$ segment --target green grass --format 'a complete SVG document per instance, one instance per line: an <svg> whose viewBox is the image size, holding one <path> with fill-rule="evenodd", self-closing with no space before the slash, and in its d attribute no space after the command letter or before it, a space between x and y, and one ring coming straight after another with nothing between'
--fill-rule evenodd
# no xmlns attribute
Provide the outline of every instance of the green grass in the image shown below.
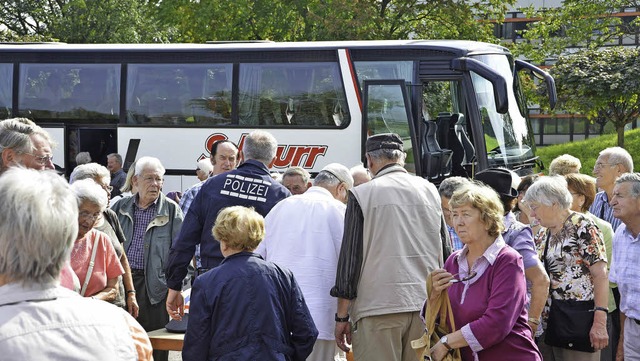
<svg viewBox="0 0 640 361"><path fill-rule="evenodd" d="M599 153L603 149L617 145L617 134L606 134L601 136L580 141L573 142L542 147L538 147L536 155L538 155L546 168L542 172L548 175L548 166L555 157L566 153L574 156L580 159L582 164L581 173L592 175L592 170ZM630 153L634 161L634 168L637 169L640 164L640 129L634 129L625 132L625 144L624 148Z"/></svg>

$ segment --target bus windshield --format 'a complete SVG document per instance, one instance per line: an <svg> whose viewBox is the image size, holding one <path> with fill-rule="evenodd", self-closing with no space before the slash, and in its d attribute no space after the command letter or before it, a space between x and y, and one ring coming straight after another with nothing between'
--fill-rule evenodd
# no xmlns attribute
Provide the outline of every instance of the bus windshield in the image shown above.
<svg viewBox="0 0 640 361"><path fill-rule="evenodd" d="M503 76L507 83L509 109L507 113L501 114L497 112L494 99L493 86L491 82L471 71L471 76L479 109L484 135L489 167L504 166L510 168L521 164L534 157L533 140L532 134L526 118L526 110L523 106L522 99L517 99L515 91L513 65L505 54L475 56L474 58L482 62Z"/></svg>

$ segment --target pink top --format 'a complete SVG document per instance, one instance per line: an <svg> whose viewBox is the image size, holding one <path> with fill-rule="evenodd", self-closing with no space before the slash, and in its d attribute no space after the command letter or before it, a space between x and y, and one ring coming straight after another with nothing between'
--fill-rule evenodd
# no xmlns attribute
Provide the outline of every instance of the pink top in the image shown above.
<svg viewBox="0 0 640 361"><path fill-rule="evenodd" d="M92 296L101 291L106 287L108 279L116 278L124 273L123 269L115 251L107 235L99 230L92 229L81 239L75 241L72 249L70 262L73 269L79 279L81 288L84 283L92 253L94 240L98 239L96 256L94 266L88 286L84 296L88 297Z"/></svg>
<svg viewBox="0 0 640 361"><path fill-rule="evenodd" d="M68 260L63 266L60 273L60 285L65 288L66 288L75 292L79 292L80 290L79 281L77 276L74 272Z"/></svg>

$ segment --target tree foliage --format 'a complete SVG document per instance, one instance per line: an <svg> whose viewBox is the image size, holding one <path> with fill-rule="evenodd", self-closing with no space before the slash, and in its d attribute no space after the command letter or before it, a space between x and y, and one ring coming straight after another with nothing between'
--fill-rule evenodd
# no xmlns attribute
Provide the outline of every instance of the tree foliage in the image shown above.
<svg viewBox="0 0 640 361"><path fill-rule="evenodd" d="M24 0L17 1L2 0L0 4L0 24L4 25L12 36L26 39L33 38L55 39L59 41L70 43L132 43L162 41L165 37L165 33L159 30L158 24L151 15L152 6L145 1L133 0Z"/></svg>
<svg viewBox="0 0 640 361"><path fill-rule="evenodd" d="M530 24L527 29L521 34L525 41L518 42L513 47L514 54L523 56L536 62L541 63L550 58L556 58L565 53L567 48L579 46L591 49L596 49L609 43L624 33L637 27L637 22L625 23L620 18L612 15L619 12L625 7L639 6L637 1L619 0L563 0L562 6L554 8L536 8L532 6L524 10L526 17L538 20Z"/></svg>
<svg viewBox="0 0 640 361"><path fill-rule="evenodd" d="M173 41L190 42L241 40L308 41L325 40L351 40L429 38L469 39L497 42L493 34L493 20L501 21L507 8L515 0L482 0L477 2L450 0L423 1L419 0L205 0L198 1L181 0L163 0L158 6L158 15L162 23L178 30Z"/></svg>
<svg viewBox="0 0 640 361"><path fill-rule="evenodd" d="M614 124L617 131L619 146L624 146L624 129L625 125L637 119L640 114L640 78L636 75L640 73L640 50L616 47L599 50L586 50L573 54L560 57L551 72L556 81L559 99L564 109L585 114L590 120L607 119Z"/></svg>

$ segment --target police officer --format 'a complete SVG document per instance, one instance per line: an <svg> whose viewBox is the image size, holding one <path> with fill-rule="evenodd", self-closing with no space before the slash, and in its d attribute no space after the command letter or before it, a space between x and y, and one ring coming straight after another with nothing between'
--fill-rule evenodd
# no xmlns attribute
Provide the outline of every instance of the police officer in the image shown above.
<svg viewBox="0 0 640 361"><path fill-rule="evenodd" d="M167 311L173 319L182 319L184 301L181 294L182 282L187 273L187 266L194 255L196 244L201 244L201 274L219 265L223 260L218 241L213 236L211 231L219 211L224 208L237 205L252 207L262 216L266 216L273 206L290 195L289 191L271 178L269 168L276 158L277 141L270 133L258 130L249 134L245 140L242 149L245 162L236 169L209 180L201 188L190 207L181 230L172 245L166 270L168 293L166 304Z"/></svg>

